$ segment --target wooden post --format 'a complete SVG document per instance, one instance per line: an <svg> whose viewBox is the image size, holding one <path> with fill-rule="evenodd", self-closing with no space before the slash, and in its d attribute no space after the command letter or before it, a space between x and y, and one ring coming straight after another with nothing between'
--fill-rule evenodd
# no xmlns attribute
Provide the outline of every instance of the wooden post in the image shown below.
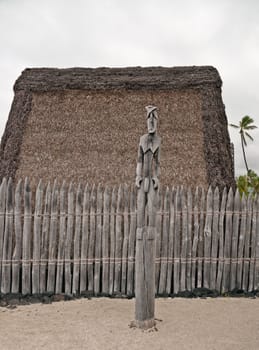
<svg viewBox="0 0 259 350"><path fill-rule="evenodd" d="M103 210L104 217L103 218L103 222L102 243L102 256L103 260L102 279L102 290L103 294L107 296L109 293L109 231L110 219L109 215L110 201L110 189L106 186L104 191Z"/></svg>
<svg viewBox="0 0 259 350"><path fill-rule="evenodd" d="M1 291L2 275L2 267L3 249L4 232L5 228L5 220L6 200L6 180L5 177L2 181L0 188L0 289Z"/></svg>
<svg viewBox="0 0 259 350"><path fill-rule="evenodd" d="M83 206L83 213L82 230L82 234L81 255L80 276L80 293L85 292L87 289L87 260L88 256L89 234L89 221L90 199L90 188L88 184L85 187L84 193Z"/></svg>
<svg viewBox="0 0 259 350"><path fill-rule="evenodd" d="M77 189L76 198L76 208L75 212L76 216L75 223L75 227L74 242L73 247L74 251L73 256L74 259L73 264L73 271L72 290L72 294L76 295L79 291L79 281L80 261L80 257L81 225L82 217L81 219L82 211L82 207L83 197L81 185L79 184Z"/></svg>
<svg viewBox="0 0 259 350"><path fill-rule="evenodd" d="M57 266L56 281L55 292L56 294L60 294L62 292L62 288L64 272L64 248L65 244L66 228L66 215L67 211L66 202L66 188L65 181L64 181L61 188L60 193L60 210L59 231L58 253L57 260Z"/></svg>
<svg viewBox="0 0 259 350"><path fill-rule="evenodd" d="M3 246L3 251L2 274L2 282L1 291L4 295L10 293L11 289L11 259L12 255L13 223L13 187L12 180L13 179L9 178L7 187L6 208L6 215L4 235Z"/></svg>
<svg viewBox="0 0 259 350"><path fill-rule="evenodd" d="M155 263L156 245L155 247L156 231L157 199L159 182L160 168L160 149L161 139L156 133L157 122L158 118L156 107L152 106L146 106L147 118L148 134L141 136L138 149L138 158L136 172L136 187L138 188L137 203L137 219L136 242L136 263L135 268L136 274L135 279L136 283L135 290L136 297L135 310L135 324L137 327L147 329L155 326L154 310L155 306ZM166 269L164 269L164 279L161 284L162 289L166 289ZM169 228L169 216L165 225ZM168 230L166 242L168 245ZM167 194L170 192L167 188Z"/></svg>
<svg viewBox="0 0 259 350"><path fill-rule="evenodd" d="M40 240L41 234L41 224L42 204L43 190L42 186L42 182L41 179L37 187L35 205L34 218L33 241L33 250L32 279L32 293L34 294L38 294L40 290L40 250L41 244Z"/></svg>
<svg viewBox="0 0 259 350"><path fill-rule="evenodd" d="M45 198L44 210L42 228L41 249L41 253L40 274L40 293L45 293L46 291L46 286L47 278L46 280L47 269L48 253L49 231L50 218L51 198L51 189L50 184L49 182L46 189Z"/></svg>
<svg viewBox="0 0 259 350"><path fill-rule="evenodd" d="M22 294L26 295L31 293L31 236L32 238L31 231L32 212L31 205L31 191L28 178L26 177L24 187L24 215L23 238L23 252L22 256L23 260L22 265Z"/></svg>
<svg viewBox="0 0 259 350"><path fill-rule="evenodd" d="M12 273L12 293L18 293L20 288L20 270L21 266L22 244L22 230L21 211L22 189L22 180L20 179L16 187L15 194L15 202L14 217L15 239L15 247L13 256Z"/></svg>

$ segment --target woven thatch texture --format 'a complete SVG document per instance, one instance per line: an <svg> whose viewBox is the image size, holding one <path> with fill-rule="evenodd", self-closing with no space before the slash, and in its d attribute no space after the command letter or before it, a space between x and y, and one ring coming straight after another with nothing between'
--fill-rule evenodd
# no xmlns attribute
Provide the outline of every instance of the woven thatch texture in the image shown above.
<svg viewBox="0 0 259 350"><path fill-rule="evenodd" d="M71 90L57 92L39 93L33 93L32 105L23 139L20 156L20 165L16 174L16 178L27 176L53 180L54 178L72 180L80 180L113 184L124 182L130 183L134 180L137 149L139 137L146 132L145 105L153 104L158 106L160 118L159 123L159 133L162 137L161 170L162 174L161 179L162 183L169 184L207 185L206 166L203 153L203 136L201 116L201 101L198 91L166 92L144 92L114 91L98 92Z"/></svg>
<svg viewBox="0 0 259 350"><path fill-rule="evenodd" d="M11 176L17 178L27 176L46 180L58 177L60 181L64 178L68 180L110 183L130 182L134 181L137 148L139 136L146 132L144 106L148 104L158 105L160 116L159 134L162 138L162 183L178 185L183 184L195 186L208 184L229 186L234 184L233 161L231 156L230 141L227 129L227 121L221 95L221 79L216 69L208 66L200 67L165 67L99 68L95 69L85 68L58 69L46 68L26 69L18 79L14 87L15 95L5 132L2 139L0 151L0 177Z"/></svg>

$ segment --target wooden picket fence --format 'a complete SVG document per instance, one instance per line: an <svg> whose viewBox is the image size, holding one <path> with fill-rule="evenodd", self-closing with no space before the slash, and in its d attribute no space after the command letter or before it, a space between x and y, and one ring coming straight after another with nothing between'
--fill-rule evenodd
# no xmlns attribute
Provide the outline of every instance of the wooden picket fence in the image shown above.
<svg viewBox="0 0 259 350"><path fill-rule="evenodd" d="M19 181L15 187L11 179L3 179L0 188L0 290L1 294L19 293L26 294L63 293L69 294L118 295L134 296L134 274L136 219L136 188L124 185L112 188L97 186L67 185L58 186L57 182L46 186L40 181L36 191L31 191L28 179ZM167 188L160 190L157 217L156 258L156 295L171 295L200 288L206 288L217 291L221 294L237 289L247 291L257 290L259 286L259 199L251 196L241 198L237 190L235 194L231 189L220 192L218 188L205 190L198 187L195 192L181 187Z"/></svg>

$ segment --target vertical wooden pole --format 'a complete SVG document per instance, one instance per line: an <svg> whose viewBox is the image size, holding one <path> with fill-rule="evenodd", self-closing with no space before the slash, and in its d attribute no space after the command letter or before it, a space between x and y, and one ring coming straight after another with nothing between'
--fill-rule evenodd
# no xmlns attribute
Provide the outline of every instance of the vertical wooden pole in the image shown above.
<svg viewBox="0 0 259 350"><path fill-rule="evenodd" d="M254 198L252 204L252 220L251 239L251 259L249 273L249 284L248 291L250 292L254 290L255 274L256 251L256 206L256 198Z"/></svg>
<svg viewBox="0 0 259 350"><path fill-rule="evenodd" d="M167 275L166 288L166 292L168 295L172 293L172 288L173 282L172 284L173 278L173 263L174 253L173 255L174 239L175 219L175 209L174 204L175 190L176 189L172 188L170 198L170 213L169 232L169 236L168 257L168 268Z"/></svg>
<svg viewBox="0 0 259 350"><path fill-rule="evenodd" d="M110 261L109 280L109 294L112 295L114 291L114 277L115 257L115 222L116 202L116 187L114 187L112 193L111 206L110 225Z"/></svg>
<svg viewBox="0 0 259 350"><path fill-rule="evenodd" d="M217 262L218 251L219 237L219 190L217 186L216 188L213 197L213 215L212 234L212 238L211 259L210 280L210 288L211 290L215 290L216 286L216 282Z"/></svg>
<svg viewBox="0 0 259 350"><path fill-rule="evenodd" d="M102 244L102 256L103 260L102 279L102 292L105 296L109 294L109 231L110 219L109 215L110 211L109 212L110 206L110 189L106 186L104 191L103 220Z"/></svg>
<svg viewBox="0 0 259 350"><path fill-rule="evenodd" d="M55 289L56 271L56 265L57 243L57 239L58 217L58 204L59 195L57 186L57 182L55 179L52 191L51 206L50 232L49 241L49 254L48 267L47 288L47 292L52 293L54 293Z"/></svg>
<svg viewBox="0 0 259 350"><path fill-rule="evenodd" d="M37 295L40 291L40 254L41 240L40 242L41 234L41 224L42 216L41 218L42 210L42 201L43 193L42 182L40 179L36 192L35 206L34 217L33 241L33 250L32 279L32 293Z"/></svg>
<svg viewBox="0 0 259 350"><path fill-rule="evenodd" d="M90 199L90 186L87 184L85 187L84 193L83 206L83 213L82 230L82 234L81 255L80 276L80 293L85 292L87 289L87 260L88 256L89 236L89 221Z"/></svg>
<svg viewBox="0 0 259 350"><path fill-rule="evenodd" d="M94 269L93 265L94 259L95 244L96 236L96 202L97 200L96 189L95 185L93 185L91 193L90 202L90 235L89 240L88 261L88 290L93 293L94 291Z"/></svg>
<svg viewBox="0 0 259 350"><path fill-rule="evenodd" d="M237 259L238 239L239 235L240 211L240 197L239 190L237 189L235 195L234 200L234 204L233 225L233 234L232 239L231 256L232 260L231 264L230 279L230 290L233 290L236 286L236 279L237 263Z"/></svg>
<svg viewBox="0 0 259 350"><path fill-rule="evenodd" d="M45 293L46 291L46 287L47 277L46 279L47 271L48 250L49 234L50 213L51 203L51 189L50 184L49 182L46 189L45 198L44 210L42 227L41 248L41 253L40 274L40 293Z"/></svg>
<svg viewBox="0 0 259 350"><path fill-rule="evenodd" d="M56 294L60 294L62 292L63 288L64 266L64 255L65 239L66 235L67 207L67 191L65 182L64 180L60 190L60 209L59 214L60 212L59 229L58 249L57 258L57 266L56 281L55 292Z"/></svg>
<svg viewBox="0 0 259 350"><path fill-rule="evenodd" d="M116 293L120 293L121 291L121 270L122 264L121 260L122 256L122 241L123 237L122 226L122 218L123 210L122 212L123 204L123 190L121 185L120 184L118 191L117 207L116 216L116 233L115 254L115 273L114 288L114 292Z"/></svg>
<svg viewBox="0 0 259 350"><path fill-rule="evenodd" d="M163 214L162 219L163 217L163 223L162 227L163 227L161 254L162 258L161 257L160 273L159 288L158 290L159 294L165 294L166 290L167 275L168 261L168 251L169 229L169 205L170 197L169 188L167 187L165 192L164 199L164 207Z"/></svg>
<svg viewBox="0 0 259 350"><path fill-rule="evenodd" d="M209 288L210 279L211 249L211 245L212 225L213 210L212 206L213 200L213 194L212 189L213 188L209 187L207 194L206 216L204 231L204 286L205 288Z"/></svg>
<svg viewBox="0 0 259 350"><path fill-rule="evenodd" d="M241 201L241 219L240 230L239 235L238 248L237 277L237 281L236 285L238 289L242 289L242 283L243 263L244 243L245 236L246 232L246 228L247 208L247 201L245 197L245 195L243 195Z"/></svg>
<svg viewBox="0 0 259 350"><path fill-rule="evenodd" d="M187 209L186 194L184 189L182 187L181 192L181 198L182 218L182 228L181 249L181 259L180 286L180 291L185 291L186 289L186 272L187 252L187 243L188 235L187 214Z"/></svg>
<svg viewBox="0 0 259 350"><path fill-rule="evenodd" d="M155 286L156 294L158 294L159 286L160 275L161 261L161 246L162 238L161 240L162 232L162 212L163 208L162 191L160 188L158 191L158 198L157 209L158 207L156 218L156 251L155 270Z"/></svg>
<svg viewBox="0 0 259 350"><path fill-rule="evenodd" d="M22 245L22 227L21 212L22 190L22 180L20 179L16 187L15 194L15 210L14 214L15 240L15 245L13 257L12 274L12 293L18 293L20 290L20 273L21 267Z"/></svg>
<svg viewBox="0 0 259 350"><path fill-rule="evenodd" d="M103 191L101 187L101 185L99 185L97 191L97 196L96 227L95 247L95 251L94 276L94 292L97 296L100 292L101 270L101 256L102 230L102 220L103 198Z"/></svg>
<svg viewBox="0 0 259 350"><path fill-rule="evenodd" d="M73 238L74 216L74 190L72 182L71 182L69 186L68 195L68 209L67 228L65 242L65 293L67 294L71 294L72 292L72 280L71 265L72 243Z"/></svg>
<svg viewBox="0 0 259 350"><path fill-rule="evenodd" d="M197 288L199 288L203 287L204 275L204 228L205 208L205 192L203 188L202 189L202 190L200 202L200 213L199 217L200 223L199 230L198 249L197 274Z"/></svg>
<svg viewBox="0 0 259 350"><path fill-rule="evenodd" d="M259 288L259 196L257 196L256 205L256 247L255 256L256 254L255 260L256 258L255 265L255 277L254 286L255 290L258 290Z"/></svg>
<svg viewBox="0 0 259 350"><path fill-rule="evenodd" d="M242 290L247 291L248 291L249 266L250 262L250 254L251 246L250 242L251 236L252 213L252 194L250 193L248 197L247 204L247 211L246 230L244 242L244 258L243 271L242 286Z"/></svg>
<svg viewBox="0 0 259 350"><path fill-rule="evenodd" d="M226 209L225 233L224 252L224 263L223 272L222 289L222 293L228 292L229 291L230 283L230 270L231 262L230 258L231 248L232 233L233 229L232 221L233 209L233 191L231 187L228 194Z"/></svg>
<svg viewBox="0 0 259 350"><path fill-rule="evenodd" d="M191 288L192 290L196 288L196 283L197 263L197 252L199 233L199 188L197 187L195 192L194 201L194 229L192 247L192 281Z"/></svg>
<svg viewBox="0 0 259 350"><path fill-rule="evenodd" d="M23 252L22 256L23 260L22 267L22 294L26 295L31 293L31 237L32 239L31 230L32 213L31 202L31 191L28 178L26 177L24 187L24 215L23 238Z"/></svg>
<svg viewBox="0 0 259 350"><path fill-rule="evenodd" d="M1 291L4 295L10 293L11 289L11 264L13 237L13 185L12 180L13 179L9 178L7 187L6 206L6 214L5 225L3 245L3 252L2 275L2 282Z"/></svg>
<svg viewBox="0 0 259 350"><path fill-rule="evenodd" d="M130 195L130 225L129 238L128 259L127 283L127 295L129 296L133 296L134 286L134 278L135 256L135 249L136 227L137 220L136 213L136 193L135 188L134 186L131 190Z"/></svg>
<svg viewBox="0 0 259 350"><path fill-rule="evenodd" d="M138 189L138 198L137 202L138 206L137 228L136 239L136 247L135 292L136 296L135 309L135 323L138 328L147 329L153 327L155 324L154 314L155 300L155 244L156 228L151 223L156 223L150 216L153 213L149 213L149 223L148 229L145 226L145 206L147 193L144 192L143 182L140 189ZM154 194L154 201L153 203L155 209L156 207L156 199Z"/></svg>
<svg viewBox="0 0 259 350"><path fill-rule="evenodd" d="M191 260L192 256L192 248L193 228L193 206L192 193L191 188L188 188L187 195L187 220L188 224L187 245L187 257L186 276L187 280L186 283L186 287L188 291L191 291L192 287L191 288L192 282L191 274L192 262Z"/></svg>
<svg viewBox="0 0 259 350"><path fill-rule="evenodd" d="M178 294L180 287L180 254L181 226L181 204L180 189L181 188L177 187L174 203L175 209L175 220L174 241L174 279L173 290L174 294Z"/></svg>
<svg viewBox="0 0 259 350"><path fill-rule="evenodd" d="M221 290L222 282L223 268L224 264L223 260L224 254L224 229L225 213L227 197L227 190L228 189L224 188L222 195L220 210L219 225L219 248L218 259L219 259L218 263L218 267L216 285L216 289L219 293Z"/></svg>
<svg viewBox="0 0 259 350"><path fill-rule="evenodd" d="M122 253L122 271L121 288L121 292L124 296L126 294L127 276L127 272L128 262L127 264L128 256L128 252L129 232L129 203L128 205L129 199L129 193L127 185L125 185L124 188L124 205L123 216L123 220L124 226L123 224L124 230L123 240Z"/></svg>
<svg viewBox="0 0 259 350"><path fill-rule="evenodd" d="M0 188L0 289L1 291L2 279L2 268L3 250L4 231L5 229L5 220L6 200L6 180L5 177L2 181Z"/></svg>
<svg viewBox="0 0 259 350"><path fill-rule="evenodd" d="M81 219L82 211L82 203L83 199L82 194L82 189L80 184L79 184L77 189L76 198L76 206L75 215L76 215L75 222L75 230L73 246L74 251L73 256L74 259L73 264L73 271L72 290L72 294L77 295L79 291L79 282L80 260L80 254L81 232L81 227L82 217Z"/></svg>

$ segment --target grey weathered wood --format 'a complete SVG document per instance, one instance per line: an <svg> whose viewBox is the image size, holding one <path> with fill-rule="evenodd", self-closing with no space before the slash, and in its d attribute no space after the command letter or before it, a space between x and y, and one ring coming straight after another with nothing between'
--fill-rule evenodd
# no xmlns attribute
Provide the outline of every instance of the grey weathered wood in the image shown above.
<svg viewBox="0 0 259 350"><path fill-rule="evenodd" d="M205 208L206 204L205 201L205 192L203 188L202 189L200 203L200 217L199 215L200 223L199 231L198 246L198 250L197 271L197 288L199 288L203 287L203 276L204 256L204 232L205 212Z"/></svg>
<svg viewBox="0 0 259 350"><path fill-rule="evenodd" d="M186 287L188 291L191 291L192 287L192 278L191 280L192 275L191 274L192 262L191 257L192 259L192 251L193 221L193 207L192 192L190 188L188 188L187 195L187 221L188 225L187 236L187 254L186 275Z"/></svg>
<svg viewBox="0 0 259 350"><path fill-rule="evenodd" d="M210 186L207 193L206 211L206 215L204 231L204 287L209 289L210 285L210 280L211 250L212 228L213 206L213 194L211 186Z"/></svg>
<svg viewBox="0 0 259 350"><path fill-rule="evenodd" d="M162 233L162 215L163 207L162 192L163 191L159 190L158 195L157 211L156 220L156 251L155 270L155 286L156 294L158 294L159 284L160 275L161 259L161 247L162 237L161 239Z"/></svg>
<svg viewBox="0 0 259 350"><path fill-rule="evenodd" d="M245 197L245 195L243 195L241 201L241 220L239 236L238 249L238 255L237 272L237 276L236 287L239 289L243 288L242 287L242 283L243 263L244 243L245 235L246 231L246 227L247 207L247 201Z"/></svg>
<svg viewBox="0 0 259 350"><path fill-rule="evenodd" d="M227 190L228 189L224 188L222 195L220 207L219 228L219 240L218 267L216 285L216 289L219 293L221 291L222 281L223 271L224 261L223 263L224 251L224 227L225 213L227 198Z"/></svg>
<svg viewBox="0 0 259 350"><path fill-rule="evenodd" d="M122 230L122 225L123 203L123 189L121 185L120 184L118 191L117 207L116 216L116 224L115 255L115 271L114 288L114 292L116 293L120 293L121 289L121 275L122 261L121 263L122 255L122 241L123 237Z"/></svg>
<svg viewBox="0 0 259 350"><path fill-rule="evenodd" d="M51 188L50 183L48 183L45 194L44 210L42 227L41 248L40 252L41 252L40 274L40 293L44 293L46 292L46 288L47 278L46 279L47 269L48 254L49 246L49 229L50 221L51 199Z"/></svg>
<svg viewBox="0 0 259 350"><path fill-rule="evenodd" d="M102 240L102 218L103 196L103 191L100 185L99 184L97 191L97 196L96 227L96 231L95 250L95 254L94 275L94 292L97 296L100 293L101 289L100 290L101 274L101 258L102 246L101 248Z"/></svg>
<svg viewBox="0 0 259 350"><path fill-rule="evenodd" d="M224 265L223 270L222 289L222 293L228 292L230 287L230 277L231 255L230 257L231 251L231 244L233 228L232 218L233 214L233 191L231 187L228 194L226 209L225 233L224 252Z"/></svg>
<svg viewBox="0 0 259 350"><path fill-rule="evenodd" d="M182 218L182 227L181 248L181 268L180 287L180 291L185 291L186 289L186 271L187 253L187 249L188 231L188 227L187 218L188 220L187 213L187 207L186 194L184 189L182 187L181 194L181 198Z"/></svg>
<svg viewBox="0 0 259 350"><path fill-rule="evenodd" d="M110 222L110 260L109 279L109 294L112 295L114 291L114 282L115 262L115 229L116 201L116 194L117 192L116 187L114 187L112 193L111 205Z"/></svg>
<svg viewBox="0 0 259 350"><path fill-rule="evenodd" d="M72 182L71 182L69 186L68 193L68 210L67 227L65 241L65 293L67 294L71 294L72 292L72 275L71 266L72 244L73 239L74 217L74 190Z"/></svg>
<svg viewBox="0 0 259 350"><path fill-rule="evenodd" d="M15 294L19 292L20 290L20 272L21 268L22 246L22 217L21 219L22 211L22 206L21 208L22 200L22 180L20 179L17 184L15 191L15 196L14 219L14 235L15 233L14 241L15 239L14 246L14 251L12 260L12 288L11 292Z"/></svg>
<svg viewBox="0 0 259 350"><path fill-rule="evenodd" d="M31 232L32 212L31 203L31 190L28 179L26 177L24 187L24 216L23 235L23 239L22 260L23 258L22 267L22 294L26 295L31 293L31 241L32 237Z"/></svg>
<svg viewBox="0 0 259 350"><path fill-rule="evenodd" d="M174 241L174 276L173 293L176 294L179 292L180 284L180 250L181 244L180 246L181 234L181 202L180 189L178 186L177 188L174 201L175 213L175 220Z"/></svg>
<svg viewBox="0 0 259 350"><path fill-rule="evenodd" d="M58 210L59 202L58 204L59 196L59 191L57 186L57 182L55 179L52 191L51 206L50 230L49 241L49 254L48 267L47 288L47 292L52 293L54 293L55 289L56 271L57 245L57 240L58 218Z"/></svg>
<svg viewBox="0 0 259 350"><path fill-rule="evenodd" d="M0 188L0 286L1 288L2 274L2 268L3 248L4 232L5 228L5 220L6 200L6 187L7 185L6 178L3 178Z"/></svg>
<svg viewBox="0 0 259 350"><path fill-rule="evenodd" d="M72 294L77 295L79 292L79 282L80 260L80 251L81 235L82 209L83 195L81 185L79 183L76 194L75 215L75 228L73 244L73 267L72 288Z"/></svg>
<svg viewBox="0 0 259 350"><path fill-rule="evenodd" d="M251 238L251 259L249 273L249 284L248 291L250 292L254 290L255 288L254 284L255 280L255 272L256 252L256 218L257 212L256 214L257 208L257 201L255 197L252 202L252 219Z"/></svg>
<svg viewBox="0 0 259 350"><path fill-rule="evenodd" d="M90 200L90 187L87 183L84 190L83 209L82 231L81 257L80 274L80 293L85 292L87 289L87 265L88 267L87 261L88 257L89 237L89 222Z"/></svg>
<svg viewBox="0 0 259 350"><path fill-rule="evenodd" d="M129 296L133 296L134 286L134 279L135 257L135 250L136 228L137 221L136 210L136 193L135 186L131 188L130 195L130 224L129 235L128 256L128 261L127 282L127 295Z"/></svg>
<svg viewBox="0 0 259 350"><path fill-rule="evenodd" d="M170 210L169 231L168 252L168 264L167 275L166 288L166 292L168 295L172 293L173 269L173 259L174 255L173 253L174 243L174 239L175 219L175 211L174 204L175 190L173 187L170 194Z"/></svg>
<svg viewBox="0 0 259 350"><path fill-rule="evenodd" d="M128 254L129 233L129 195L128 186L124 184L124 205L123 216L124 230L122 252L122 267L121 288L121 293L125 295L126 293L127 280Z"/></svg>
<svg viewBox="0 0 259 350"><path fill-rule="evenodd" d="M196 288L196 283L197 263L197 253L199 234L199 189L200 188L196 187L194 199L194 228L192 244L192 270L191 281L192 279L191 288L192 290Z"/></svg>
<svg viewBox="0 0 259 350"><path fill-rule="evenodd" d="M254 286L255 290L259 290L259 196L257 196L256 207L256 244L256 250L255 255L256 253L255 270L255 279Z"/></svg>
<svg viewBox="0 0 259 350"><path fill-rule="evenodd" d="M32 272L32 293L35 294L39 294L40 290L40 259L41 237L41 227L42 215L43 193L43 185L41 180L40 179L36 192L35 207L34 214L33 237L33 252L32 257L33 255Z"/></svg>
<svg viewBox="0 0 259 350"><path fill-rule="evenodd" d="M250 193L247 200L247 211L246 230L244 240L244 256L243 271L242 286L242 290L247 291L248 291L248 284L250 257L250 251L251 247L250 243L251 235L252 213L252 194Z"/></svg>
<svg viewBox="0 0 259 350"><path fill-rule="evenodd" d="M219 239L219 190L217 186L214 191L213 198L213 213L212 234L211 255L211 259L210 280L210 287L211 291L216 289L216 284L217 264L218 251Z"/></svg>
<svg viewBox="0 0 259 350"><path fill-rule="evenodd" d="M106 186L104 191L103 206L103 221L102 242L102 292L105 296L109 294L109 235L110 215L109 217L110 209L111 193L109 187Z"/></svg>
<svg viewBox="0 0 259 350"><path fill-rule="evenodd" d="M93 266L94 260L95 245L96 233L96 206L97 198L96 189L95 185L93 185L90 198L90 233L89 240L88 261L88 290L93 293L94 291L94 264Z"/></svg>
<svg viewBox="0 0 259 350"><path fill-rule="evenodd" d="M168 259L168 252L169 230L169 224L170 220L169 218L170 198L170 194L169 189L167 186L166 189L164 196L164 206L162 218L162 222L163 232L162 237L161 254L160 275L158 293L161 294L165 294L166 290L167 275Z"/></svg>
<svg viewBox="0 0 259 350"><path fill-rule="evenodd" d="M3 256L2 267L2 278L1 293L6 294L10 293L11 289L11 261L12 255L13 233L13 212L14 208L13 204L13 183L11 178L9 178L7 186L6 203L6 211L5 226L3 244L3 251L2 258Z"/></svg>
<svg viewBox="0 0 259 350"><path fill-rule="evenodd" d="M232 261L231 261L230 282L230 290L233 290L236 286L236 281L237 261L238 240L239 234L240 213L240 195L238 190L236 190L234 200L234 204L233 225L233 231L232 240L231 253L231 257Z"/></svg>
<svg viewBox="0 0 259 350"><path fill-rule="evenodd" d="M65 245L66 229L67 207L67 190L65 182L65 180L62 185L60 190L59 209L60 216L59 223L59 231L57 259L56 283L55 288L55 293L58 294L62 293L63 288L64 266L64 251Z"/></svg>

